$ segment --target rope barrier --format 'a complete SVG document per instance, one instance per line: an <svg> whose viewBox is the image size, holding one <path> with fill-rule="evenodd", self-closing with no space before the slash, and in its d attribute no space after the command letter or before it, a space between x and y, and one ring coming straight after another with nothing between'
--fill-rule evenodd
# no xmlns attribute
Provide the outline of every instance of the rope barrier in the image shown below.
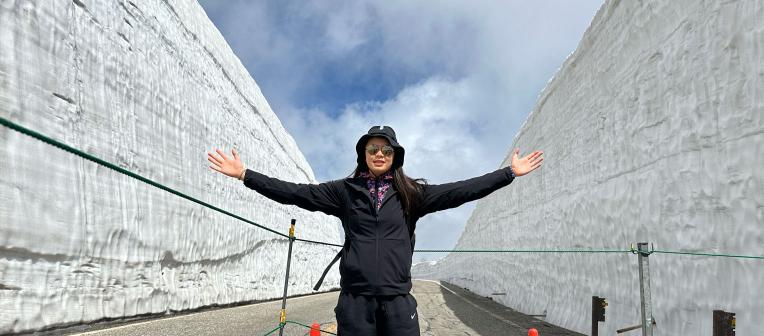
<svg viewBox="0 0 764 336"><path fill-rule="evenodd" d="M306 239L296 238L295 240L304 242L317 244L336 247L342 248L343 246L343 245L331 243L324 242L311 240Z"/></svg>
<svg viewBox="0 0 764 336"><path fill-rule="evenodd" d="M580 249L558 250L528 249L500 250L480 249L460 249L454 250L424 249L422 250L414 250L414 252L433 253L632 253L637 254L636 250L594 250ZM718 253L698 252L689 252L665 250L650 250L647 254L655 253L699 256L722 257L730 258L753 259L764 259L764 256L733 254Z"/></svg>
<svg viewBox="0 0 764 336"><path fill-rule="evenodd" d="M427 249L422 250L414 250L414 252L437 253L628 253L632 251L628 250L601 250L579 249L557 249L553 250L535 249L512 249L508 250L500 249L465 249L449 250Z"/></svg>
<svg viewBox="0 0 764 336"><path fill-rule="evenodd" d="M652 253L672 254L681 255L705 256L714 257L738 258L747 259L764 259L764 256L746 255L727 254L721 253L694 252L671 251L667 250L653 250Z"/></svg>
<svg viewBox="0 0 764 336"><path fill-rule="evenodd" d="M286 323L280 323L277 327L263 335L263 336L267 336L270 335L276 331L277 331L283 328L285 324Z"/></svg>
<svg viewBox="0 0 764 336"><path fill-rule="evenodd" d="M91 161L123 174L131 177L196 203L250 224L280 236L288 238L288 235L276 231L212 205L187 195L149 179L134 173L109 162L77 149L51 138L14 123L4 118L0 117L0 121L2 125L34 138Z"/></svg>
<svg viewBox="0 0 764 336"><path fill-rule="evenodd" d="M15 123L0 116L0 123L4 126L86 159L133 178L173 194L257 227L285 238L290 238L289 236L249 220L180 192L132 172L99 158ZM451 250L443 249L419 249L412 252L419 253L622 253L635 252L631 250L584 249L555 249L551 250L539 249L455 249ZM688 252L664 250L654 250L650 253L719 257L751 259L764 259L764 256L700 252ZM294 239L298 241L342 248L344 245L298 238Z"/></svg>
<svg viewBox="0 0 764 336"><path fill-rule="evenodd" d="M287 320L283 323L280 323L276 328L263 335L263 336L267 336L282 328L284 328L288 323L294 324L305 327L306 328L311 329L311 326L298 322L294 321ZM338 334L332 332L321 329L319 329L320 332L332 335L336 335Z"/></svg>
<svg viewBox="0 0 764 336"><path fill-rule="evenodd" d="M310 329L311 327L305 324L303 324L299 322L287 320L286 323L290 323L299 325L307 328ZM337 334L332 332L321 329L318 330L322 332L323 333L325 333L333 335L337 335Z"/></svg>

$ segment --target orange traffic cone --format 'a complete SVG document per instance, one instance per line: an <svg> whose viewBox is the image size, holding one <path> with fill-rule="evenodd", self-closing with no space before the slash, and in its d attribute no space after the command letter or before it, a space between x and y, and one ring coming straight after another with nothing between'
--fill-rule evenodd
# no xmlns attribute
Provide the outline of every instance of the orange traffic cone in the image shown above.
<svg viewBox="0 0 764 336"><path fill-rule="evenodd" d="M537 329L533 328L532 328L528 330L528 336L539 336Z"/></svg>
<svg viewBox="0 0 764 336"><path fill-rule="evenodd" d="M320 326L317 322L313 321L315 322L311 325L309 336L320 336L321 332L320 330Z"/></svg>

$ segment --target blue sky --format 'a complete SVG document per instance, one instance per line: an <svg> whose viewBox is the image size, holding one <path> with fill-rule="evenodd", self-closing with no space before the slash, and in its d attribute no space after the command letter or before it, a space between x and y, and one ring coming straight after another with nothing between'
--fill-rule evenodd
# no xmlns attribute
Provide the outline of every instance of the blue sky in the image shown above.
<svg viewBox="0 0 764 336"><path fill-rule="evenodd" d="M398 134L398 140L407 149L405 169L409 176L426 178L432 183L442 183L476 176L496 169L510 150L515 135L535 104L539 94L569 54L573 52L602 2L582 0L494 1L288 1L202 0L201 5L258 84L269 103L310 163L319 182L349 175L355 161L353 145L370 126L382 124L392 126ZM454 247L473 208L472 204L426 216L417 225L417 248L446 249ZM442 255L415 255L415 260L436 259ZM533 149L520 148L524 153Z"/></svg>

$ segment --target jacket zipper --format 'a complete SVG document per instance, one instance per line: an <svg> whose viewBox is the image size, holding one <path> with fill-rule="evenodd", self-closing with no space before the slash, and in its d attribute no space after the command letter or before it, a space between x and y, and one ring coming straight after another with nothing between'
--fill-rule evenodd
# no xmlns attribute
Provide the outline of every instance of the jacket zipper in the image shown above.
<svg viewBox="0 0 764 336"><path fill-rule="evenodd" d="M377 208L377 203L380 202L378 198L378 191L380 186L378 182L380 181L375 179L375 192L372 196L372 204L376 222L375 234L376 238L375 250L376 250L375 254L376 272L375 287L379 285L380 262L379 257L380 242L379 235L379 213L378 213L380 209Z"/></svg>

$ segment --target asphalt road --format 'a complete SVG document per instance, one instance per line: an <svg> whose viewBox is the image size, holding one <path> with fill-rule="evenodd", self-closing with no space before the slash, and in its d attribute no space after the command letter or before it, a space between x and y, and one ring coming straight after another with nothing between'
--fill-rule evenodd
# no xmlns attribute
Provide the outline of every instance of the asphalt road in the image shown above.
<svg viewBox="0 0 764 336"><path fill-rule="evenodd" d="M94 336L118 336L137 335L154 336L193 335L197 336L210 335L243 335L252 336L263 335L278 326L282 300L278 300L236 307L207 310L193 313L154 319L121 325L106 329L96 330L80 333L69 333L69 335ZM339 291L291 298L287 302L287 320L293 320L310 325L315 321L322 325L323 330L336 332L336 323L333 309L336 305ZM284 329L284 335L295 336L308 335L308 328L288 323ZM276 331L273 335L280 334Z"/></svg>
<svg viewBox="0 0 764 336"><path fill-rule="evenodd" d="M536 328L541 336L583 336L581 334L562 329L536 318L521 314L488 298L482 297L451 284L416 279L412 293L417 299L421 334L425 336L460 335L498 335L527 336L529 328ZM196 335L263 335L278 326L278 315L282 301L272 301L230 308L211 309L193 313L128 323L92 326L54 331L55 334L65 333L71 335L106 336L143 335L151 336ZM287 319L310 325L315 321L319 322L324 330L336 332L336 323L333 312L339 292L331 292L314 295L290 298L287 304ZM284 335L308 335L308 328L288 323L284 330Z"/></svg>
<svg viewBox="0 0 764 336"><path fill-rule="evenodd" d="M498 303L489 298L483 297L451 284L424 280L415 281L413 293L418 302L418 312L420 316L420 331L423 336L460 335L497 335L526 336L530 328L536 328L539 335L548 336L583 336L585 335L555 326L540 319L525 315Z"/></svg>

